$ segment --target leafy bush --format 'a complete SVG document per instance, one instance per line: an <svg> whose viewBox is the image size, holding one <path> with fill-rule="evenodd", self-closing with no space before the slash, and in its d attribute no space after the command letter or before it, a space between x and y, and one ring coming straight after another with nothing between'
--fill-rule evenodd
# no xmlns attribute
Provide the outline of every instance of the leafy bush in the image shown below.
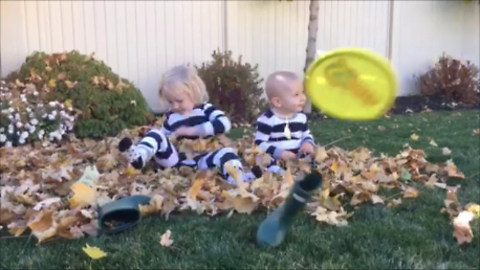
<svg viewBox="0 0 480 270"><path fill-rule="evenodd" d="M443 97L458 102L462 102L466 104L472 104L478 102L479 98L480 81L479 78L479 68L472 63L468 61L465 63L444 54L435 64L433 68L419 77L420 88L422 95L436 97Z"/></svg>
<svg viewBox="0 0 480 270"><path fill-rule="evenodd" d="M261 111L266 107L266 100L261 97L263 90L260 84L263 80L259 76L257 69L258 65L252 66L247 63L242 63L241 55L237 61L232 60L232 52L218 53L215 50L212 55L213 61L201 64L201 67L197 67L200 76L204 81L208 90L211 102L227 113L233 122L240 123L249 123L256 119Z"/></svg>
<svg viewBox="0 0 480 270"><path fill-rule="evenodd" d="M64 135L72 130L75 121L74 110L57 101L51 101L45 104L42 100L39 93L33 84L27 84L25 88L20 82L16 82L23 88L18 88L10 89L3 80L0 86L0 96L1 100L0 105L1 112L0 117L0 146L15 146L47 138L51 141L60 141Z"/></svg>
<svg viewBox="0 0 480 270"><path fill-rule="evenodd" d="M70 102L73 107L81 112L78 117L73 130L76 136L80 138L85 137L100 138L106 135L114 136L124 128L147 124L153 118L153 114L150 110L146 101L142 94L133 84L113 73L110 67L90 56L80 54L76 51L48 55L42 52L36 52L29 56L19 70L11 73L7 78L7 82L14 86L16 81L23 83L32 83L42 94L42 98L46 101Z"/></svg>

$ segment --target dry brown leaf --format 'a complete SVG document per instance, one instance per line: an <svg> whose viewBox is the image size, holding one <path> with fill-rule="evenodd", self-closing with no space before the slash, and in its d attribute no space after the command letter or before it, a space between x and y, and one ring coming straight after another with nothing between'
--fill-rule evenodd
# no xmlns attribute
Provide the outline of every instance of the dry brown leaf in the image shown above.
<svg viewBox="0 0 480 270"><path fill-rule="evenodd" d="M450 155L451 154L451 150L449 148L445 147L443 148L442 149L442 154L445 155Z"/></svg>
<svg viewBox="0 0 480 270"><path fill-rule="evenodd" d="M374 204L381 203L379 204L384 204L384 200L378 195L377 194L373 194L371 198L372 203Z"/></svg>
<svg viewBox="0 0 480 270"><path fill-rule="evenodd" d="M67 74L66 72L62 72L57 75L57 80L62 81L63 81L67 78Z"/></svg>
<svg viewBox="0 0 480 270"><path fill-rule="evenodd" d="M317 163L321 163L322 162L329 157L324 147L316 147L315 152L315 160Z"/></svg>
<svg viewBox="0 0 480 270"><path fill-rule="evenodd" d="M171 238L171 232L172 231L168 230L163 234L161 235L160 239L160 243L162 246L169 247L173 244L173 240Z"/></svg>
<svg viewBox="0 0 480 270"><path fill-rule="evenodd" d="M416 141L419 139L419 136L415 134L413 134L409 137L413 140Z"/></svg>
<svg viewBox="0 0 480 270"><path fill-rule="evenodd" d="M407 187L403 193L405 199L406 198L417 198L419 196L419 192L416 188L412 187Z"/></svg>
<svg viewBox="0 0 480 270"><path fill-rule="evenodd" d="M109 154L104 155L97 160L96 165L96 166L99 170L104 172L109 171L116 167L118 164L118 157L111 153L107 153Z"/></svg>
<svg viewBox="0 0 480 270"><path fill-rule="evenodd" d="M458 216L454 218L453 223L454 231L453 236L457 239L457 243L459 246L465 243L470 243L473 239L473 233L470 226L470 222L473 218L473 214L472 213L467 211L462 211Z"/></svg>
<svg viewBox="0 0 480 270"><path fill-rule="evenodd" d="M389 204L388 202L387 207L392 208L393 208L401 204L402 203L402 199L400 198L396 199L393 199Z"/></svg>

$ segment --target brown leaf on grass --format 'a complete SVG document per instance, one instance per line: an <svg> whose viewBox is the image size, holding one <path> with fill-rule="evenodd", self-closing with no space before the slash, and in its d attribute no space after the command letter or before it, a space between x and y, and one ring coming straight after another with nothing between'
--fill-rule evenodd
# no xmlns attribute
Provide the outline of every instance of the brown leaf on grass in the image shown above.
<svg viewBox="0 0 480 270"><path fill-rule="evenodd" d="M373 194L371 198L372 203L375 204L384 204L384 200L378 195L377 194Z"/></svg>
<svg viewBox="0 0 480 270"><path fill-rule="evenodd" d="M109 154L104 155L98 159L96 163L96 167L101 171L106 172L111 170L117 166L118 164L118 157L111 153L107 153Z"/></svg>
<svg viewBox="0 0 480 270"><path fill-rule="evenodd" d="M480 135L480 128L476 128L478 129L473 130L473 134L476 135Z"/></svg>
<svg viewBox="0 0 480 270"><path fill-rule="evenodd" d="M388 202L387 207L392 208L393 208L401 204L402 203L402 199L400 198L396 199L393 199L389 204Z"/></svg>
<svg viewBox="0 0 480 270"><path fill-rule="evenodd" d="M451 154L451 150L449 148L445 147L443 148L442 149L442 154L445 155L450 155Z"/></svg>
<svg viewBox="0 0 480 270"><path fill-rule="evenodd" d="M63 81L67 78L67 74L66 72L62 72L57 75L57 80L62 81Z"/></svg>
<svg viewBox="0 0 480 270"><path fill-rule="evenodd" d="M354 206L362 203L371 199L371 194L366 192L356 191L350 202L351 205Z"/></svg>
<svg viewBox="0 0 480 270"><path fill-rule="evenodd" d="M30 228L32 232L37 238L39 243L43 242L43 241L56 235L57 229L58 224L56 222L53 218L54 211L50 210L48 211L44 211L39 214L36 218L28 223L28 227Z"/></svg>
<svg viewBox="0 0 480 270"><path fill-rule="evenodd" d="M472 213L467 211L462 211L458 216L454 218L453 223L454 231L453 236L457 239L457 243L459 246L465 243L470 243L473 239L473 234L472 230L470 226L470 222L473 218L473 214Z"/></svg>
<svg viewBox="0 0 480 270"><path fill-rule="evenodd" d="M169 247L173 244L173 240L171 238L171 231L169 230L168 229L165 233L160 236L160 244L165 247Z"/></svg>
<svg viewBox="0 0 480 270"><path fill-rule="evenodd" d="M413 134L409 137L413 140L416 141L419 139L419 136L415 134Z"/></svg>
<svg viewBox="0 0 480 270"><path fill-rule="evenodd" d="M417 198L419 196L419 192L416 188L412 187L408 187L404 190L403 194L405 199L406 198Z"/></svg>
<svg viewBox="0 0 480 270"><path fill-rule="evenodd" d="M452 159L448 159L444 168L446 171L449 177L452 177L464 179L465 177L465 175L461 172L458 169L455 164L454 164Z"/></svg>

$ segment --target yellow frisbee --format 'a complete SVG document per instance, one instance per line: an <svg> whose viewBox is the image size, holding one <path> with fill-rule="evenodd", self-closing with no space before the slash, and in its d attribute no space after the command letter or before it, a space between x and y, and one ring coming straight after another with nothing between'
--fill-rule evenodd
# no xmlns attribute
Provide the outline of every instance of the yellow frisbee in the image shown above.
<svg viewBox="0 0 480 270"><path fill-rule="evenodd" d="M370 120L378 118L385 114L392 106L396 98L398 86L395 74L388 60L381 56L367 49L355 48L341 48L323 54L318 57L307 70L305 77L306 92L310 99L311 103L325 114L335 118L347 120Z"/></svg>

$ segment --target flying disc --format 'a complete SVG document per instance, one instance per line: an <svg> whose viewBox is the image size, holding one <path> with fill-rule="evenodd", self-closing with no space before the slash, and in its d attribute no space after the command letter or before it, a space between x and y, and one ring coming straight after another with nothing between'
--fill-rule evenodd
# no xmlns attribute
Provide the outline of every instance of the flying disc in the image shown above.
<svg viewBox="0 0 480 270"><path fill-rule="evenodd" d="M306 92L309 97L312 104L328 116L340 119L349 120L372 120L381 117L393 106L397 93L397 79L389 61L385 58L367 49L355 48L341 48L323 54L318 57L307 70L305 77Z"/></svg>

